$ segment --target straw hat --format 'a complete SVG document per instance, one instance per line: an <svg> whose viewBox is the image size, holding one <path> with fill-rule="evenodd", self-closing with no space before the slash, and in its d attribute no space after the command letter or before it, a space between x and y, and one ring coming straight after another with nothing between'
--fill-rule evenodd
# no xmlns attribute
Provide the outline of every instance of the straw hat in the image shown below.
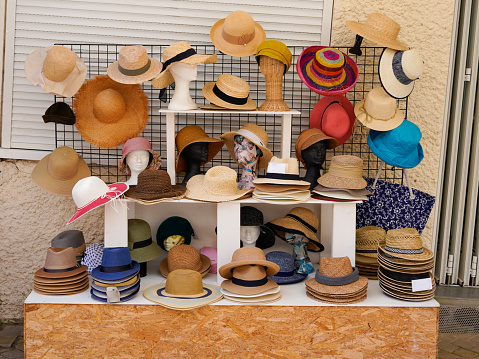
<svg viewBox="0 0 479 359"><path fill-rule="evenodd" d="M158 75L162 71L163 67L162 63L158 60L149 57L145 48L140 45L135 45L133 46L125 46L120 49L118 57L118 61L114 62L108 66L107 73L110 78L115 81L124 84L139 84L150 80Z"/></svg>
<svg viewBox="0 0 479 359"><path fill-rule="evenodd" d="M363 161L360 157L349 155L338 155L331 158L330 166L328 172L323 175L318 179L318 183L323 186L332 188L364 189L367 185L367 183L362 176L363 170Z"/></svg>
<svg viewBox="0 0 479 359"><path fill-rule="evenodd" d="M171 241L168 241L169 238L173 236L181 237L182 241L177 243L176 245L185 244L191 244L191 237L194 236L194 231L189 221L182 217L177 216L173 216L166 219L162 222L158 228L156 235L156 240L159 246L167 251L171 249L168 245L172 245Z"/></svg>
<svg viewBox="0 0 479 359"><path fill-rule="evenodd" d="M151 80L153 86L160 89L166 88L175 81L173 76L169 70L170 66L176 63L183 63L189 65L208 64L217 63L217 54L207 55L197 54L195 50L185 41L182 41L171 45L164 49L162 56L163 58L163 70L155 79Z"/></svg>
<svg viewBox="0 0 479 359"><path fill-rule="evenodd" d="M274 193L279 193L292 190L309 190L309 183L307 186L306 184L302 185L293 185L271 184L262 184L259 183L255 184L255 190L257 189L263 192Z"/></svg>
<svg viewBox="0 0 479 359"><path fill-rule="evenodd" d="M148 165L145 169L151 169L156 170L160 168L161 163L161 159L160 155L156 152L152 150L152 146L150 142L146 138L142 137L135 137L127 140L124 144L122 148L122 157L119 162L119 171L129 176L131 172L129 168L126 164L126 158L130 152L138 150L144 150L150 152L150 160Z"/></svg>
<svg viewBox="0 0 479 359"><path fill-rule="evenodd" d="M371 13L367 18L365 22L363 23L352 21L346 21L346 24L349 29L355 33L382 46L397 50L408 50L408 47L403 43L397 39L400 29L400 25L387 16L380 13Z"/></svg>
<svg viewBox="0 0 479 359"><path fill-rule="evenodd" d="M27 58L25 62L25 75L28 81L34 85L39 85L45 92L64 97L72 97L78 90L85 80L87 73L87 68L81 58L76 55L73 51L63 46L56 45L33 51Z"/></svg>
<svg viewBox="0 0 479 359"><path fill-rule="evenodd" d="M256 54L255 58L259 66L260 63L260 56L265 56L281 61L284 65L284 73L285 75L292 63L292 53L285 44L279 41L275 40L266 40L261 43L256 50Z"/></svg>
<svg viewBox="0 0 479 359"><path fill-rule="evenodd" d="M410 95L413 90L415 81L422 75L424 67L424 63L417 49L415 49L404 51L396 51L392 49L385 48L381 56L379 62L379 75L381 84L386 92L391 96L397 99L401 99Z"/></svg>
<svg viewBox="0 0 479 359"><path fill-rule="evenodd" d="M272 262L266 260L264 252L260 248L254 247L243 247L235 250L233 254L231 263L224 265L219 268L219 273L222 277L227 279L231 279L233 275L232 270L237 267L244 266L256 265L264 267L266 270L266 275L269 276L275 275L280 269L278 265Z"/></svg>
<svg viewBox="0 0 479 359"><path fill-rule="evenodd" d="M237 135L242 136L246 138L252 142L261 150L262 154L259 160L258 169L265 169L267 166L273 155L271 151L267 148L268 142L268 136L265 130L261 127L253 123L246 123L240 129L236 131L228 132L220 136L220 137L225 143L231 156L237 164L236 156L234 152L234 145L235 139L233 138Z"/></svg>
<svg viewBox="0 0 479 359"><path fill-rule="evenodd" d="M321 130L326 135L337 139L337 146L341 145L351 136L354 131L356 118L353 106L347 98L343 96L328 96L320 99L311 111L309 124L311 128L316 128Z"/></svg>
<svg viewBox="0 0 479 359"><path fill-rule="evenodd" d="M277 264L280 268L279 272L275 275L268 278L279 284L283 285L296 283L302 281L306 279L308 275L303 273L295 273L295 262L293 256L289 253L284 252L280 251L273 251L266 254L266 259L272 262Z"/></svg>
<svg viewBox="0 0 479 359"><path fill-rule="evenodd" d="M387 232L385 240L379 242L379 246L385 253L397 258L407 259L413 261L426 261L433 258L433 253L422 245L422 240L417 230L410 228L402 228L400 229L392 229Z"/></svg>
<svg viewBox="0 0 479 359"><path fill-rule="evenodd" d="M314 188L314 190L312 191L319 192L333 192L335 193L339 191L347 193L354 197L371 196L375 195L374 194L366 188L362 189L337 188L331 188L323 186L319 184Z"/></svg>
<svg viewBox="0 0 479 359"><path fill-rule="evenodd" d="M103 249L101 265L95 268L91 273L94 280L105 280L110 281L114 280L129 279L134 275L138 274L140 267L139 262L131 260L130 252L128 247L109 247Z"/></svg>
<svg viewBox="0 0 479 359"><path fill-rule="evenodd" d="M233 293L243 295L255 295L278 287L278 284L267 278L266 269L261 265L246 265L237 266L231 269L231 279L226 280L221 283L221 288Z"/></svg>
<svg viewBox="0 0 479 359"><path fill-rule="evenodd" d="M64 248L73 247L75 255L78 263L80 263L86 248L85 240L82 231L78 230L68 230L60 233L55 236L51 241L51 247L56 248Z"/></svg>
<svg viewBox="0 0 479 359"><path fill-rule="evenodd" d="M46 289L47 287L36 284L33 285L33 289L35 292L43 295L52 296L74 295L86 291L89 287L89 281L86 279L80 283L76 285L66 285L60 288L52 289L50 288Z"/></svg>
<svg viewBox="0 0 479 359"><path fill-rule="evenodd" d="M381 228L373 226L366 226L356 230L356 253L368 257L377 258L377 254L378 242L385 239L386 235L386 231Z"/></svg>
<svg viewBox="0 0 479 359"><path fill-rule="evenodd" d="M358 69L356 64L353 59L339 50L334 48L322 46L311 46L302 51L297 61L296 65L298 74L302 82L313 91L325 96L332 96L344 94L353 88L357 81L358 77Z"/></svg>
<svg viewBox="0 0 479 359"><path fill-rule="evenodd" d="M201 165L203 165L208 162L212 160L216 154L220 151L224 143L222 140L217 139L209 137L204 130L200 127L196 125L191 125L183 128L178 132L175 141L178 154L176 165L176 172L185 172L187 166L186 159L181 156L183 150L189 145L193 143L204 142L208 143L208 158L206 162L202 162Z"/></svg>
<svg viewBox="0 0 479 359"><path fill-rule="evenodd" d="M315 128L310 128L302 131L299 136L295 144L296 156L300 162L302 162L305 167L306 165L302 156L301 151L306 149L316 143L322 141L326 141L326 149L332 149L336 147L338 142L335 138L325 135L324 132L319 129Z"/></svg>
<svg viewBox="0 0 479 359"><path fill-rule="evenodd" d="M250 85L245 81L239 77L228 74L220 74L218 77L216 82L207 83L202 89L202 93L205 98L212 103L222 108L244 110L256 110L257 107L255 102L249 97L250 89ZM208 105L201 108L209 109Z"/></svg>
<svg viewBox="0 0 479 359"><path fill-rule="evenodd" d="M194 247L185 244L181 244L170 249L167 257L160 264L159 271L166 278L170 272L179 269L185 269L197 271L204 277L208 272L211 266L211 260L206 256L199 253Z"/></svg>
<svg viewBox="0 0 479 359"><path fill-rule="evenodd" d="M116 82L105 75L98 75L85 83L77 93L73 102L73 106L76 117L76 127L84 140L99 148L108 148L115 147L136 136L144 130L149 118L148 98L139 85L127 85Z"/></svg>
<svg viewBox="0 0 479 359"><path fill-rule="evenodd" d="M273 156L268 164L267 172L265 178L257 178L252 182L255 184L267 184L290 185L296 185L301 186L310 185L309 183L300 179L299 174L299 170L298 161L293 158L285 158L281 159L275 156Z"/></svg>
<svg viewBox="0 0 479 359"><path fill-rule="evenodd" d="M403 122L404 118L402 111L397 108L396 100L387 94L382 87L377 87L369 91L365 98L355 105L354 111L357 119L365 126L376 131L389 131L399 126Z"/></svg>
<svg viewBox="0 0 479 359"><path fill-rule="evenodd" d="M197 271L178 269L169 273L165 283L152 286L146 289L143 293L144 297L149 300L157 303L165 307L176 310L187 310L201 307L213 303L222 299L223 297L218 286L203 283L201 276Z"/></svg>
<svg viewBox="0 0 479 359"><path fill-rule="evenodd" d="M87 164L77 153L74 149L65 146L56 148L52 153L47 155L40 160L32 171L32 179L39 187L52 194L63 196L71 196L73 187L80 180L91 175L90 170Z"/></svg>
<svg viewBox="0 0 479 359"><path fill-rule="evenodd" d="M171 185L171 179L167 172L163 170L146 169L138 175L138 181L136 186L131 186L125 194L125 197L144 204L152 204L170 200L180 199L184 197L186 193L186 188L181 185Z"/></svg>
<svg viewBox="0 0 479 359"><path fill-rule="evenodd" d="M53 122L57 123L61 123L65 125L71 125L75 124L76 119L74 114L71 108L67 103L63 102L56 102L51 105L45 112L45 113L42 117L45 123Z"/></svg>
<svg viewBox="0 0 479 359"><path fill-rule="evenodd" d="M253 190L239 190L236 183L237 175L236 171L228 167L222 166L215 166L208 170L205 175L197 175L192 177L188 182L186 187L188 191L187 198L200 201L211 202L223 202L235 200L250 195Z"/></svg>
<svg viewBox="0 0 479 359"><path fill-rule="evenodd" d="M87 267L84 265L78 265L76 258L75 253L72 247L62 248L55 248L49 247L47 251L44 267L36 271L34 275L38 277L51 278L61 278L72 277L86 271Z"/></svg>
<svg viewBox="0 0 479 359"><path fill-rule="evenodd" d="M256 50L261 43L266 40L266 35L264 30L260 24L254 21L250 14L240 10L238 10L230 13L227 17L216 22L212 27L210 31L210 37L212 42L218 50L230 56L241 57L250 56L255 54Z"/></svg>
<svg viewBox="0 0 479 359"><path fill-rule="evenodd" d="M159 257L161 253L161 250L157 243L152 241L151 230L150 225L146 221L139 219L128 219L128 246L132 260L134 260L140 263L149 261Z"/></svg>

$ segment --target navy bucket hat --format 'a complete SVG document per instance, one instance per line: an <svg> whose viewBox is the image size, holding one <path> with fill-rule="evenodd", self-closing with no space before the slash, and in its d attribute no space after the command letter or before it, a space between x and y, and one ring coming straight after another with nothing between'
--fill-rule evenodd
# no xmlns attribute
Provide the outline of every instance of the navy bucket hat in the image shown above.
<svg viewBox="0 0 479 359"><path fill-rule="evenodd" d="M132 261L128 247L114 247L110 248L104 248L102 258L101 265L92 270L92 277L105 280L118 280L132 275L139 272L140 266L138 262Z"/></svg>
<svg viewBox="0 0 479 359"><path fill-rule="evenodd" d="M285 284L291 284L303 281L307 278L308 274L301 274L295 272L294 260L292 255L286 252L278 251L274 251L266 254L266 260L278 264L280 268L279 272L275 275L268 278L272 280L278 284L284 285Z"/></svg>

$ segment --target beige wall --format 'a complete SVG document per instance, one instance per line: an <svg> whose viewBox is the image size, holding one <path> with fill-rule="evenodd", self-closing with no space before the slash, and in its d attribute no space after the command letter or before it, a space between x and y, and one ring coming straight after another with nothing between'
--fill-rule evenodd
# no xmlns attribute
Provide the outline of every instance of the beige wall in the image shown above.
<svg viewBox="0 0 479 359"><path fill-rule="evenodd" d="M369 13L378 11L394 18L402 27L399 38L411 47L419 49L425 61L425 72L417 83L409 103L409 119L414 122L421 128L423 135L422 143L425 151L425 159L419 166L411 171L413 187L434 194L436 190L442 125L453 11L453 0L424 0L420 2L409 0L400 2L388 0L335 0L332 33L332 44L340 46L352 45L355 36L344 25L345 20L355 20L364 21ZM36 162L26 161L0 160L0 274L0 319L5 320L20 319L23 315L23 301L32 288L32 278L34 271L42 266L45 252L52 238L58 233L66 229L65 223L75 211L75 206L71 198L56 197L38 189L29 179ZM87 243L100 242L103 236L103 211L95 210L77 221L67 228L83 230ZM431 244L432 217L424 233L426 243ZM375 46L366 40L364 46Z"/></svg>

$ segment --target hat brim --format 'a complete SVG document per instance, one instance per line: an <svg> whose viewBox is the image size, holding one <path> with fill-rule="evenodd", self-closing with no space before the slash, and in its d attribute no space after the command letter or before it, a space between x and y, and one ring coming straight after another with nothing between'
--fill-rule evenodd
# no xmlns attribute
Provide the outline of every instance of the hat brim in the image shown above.
<svg viewBox="0 0 479 359"><path fill-rule="evenodd" d="M256 103L248 96L246 103L242 105L238 105L227 102L219 98L213 91L213 87L215 86L216 82L210 82L205 85L202 90L203 96L209 101L215 105L222 107L225 109L248 110L252 111L257 109Z"/></svg>
<svg viewBox="0 0 479 359"><path fill-rule="evenodd" d="M140 279L138 278L136 282L130 285L122 286L117 286L116 289L120 292L120 296L126 296L132 293L129 293L139 288L140 284ZM99 286L93 283L92 282L91 287L94 293L95 294L100 297L103 297L103 295L106 295L107 289L108 287Z"/></svg>
<svg viewBox="0 0 479 359"><path fill-rule="evenodd" d="M401 111L398 108L395 114L391 119L385 120L371 118L370 120L364 108L365 98L354 106L354 111L357 119L361 124L368 128L378 131L389 131L399 126L404 121L404 117Z"/></svg>
<svg viewBox="0 0 479 359"><path fill-rule="evenodd" d="M100 278L93 278L94 282L98 282L103 284L106 286L117 286L118 284L123 285L127 285L123 283L125 283L133 281L135 281L138 276L138 273L132 273L131 275L123 277L119 279L113 280L108 280Z"/></svg>
<svg viewBox="0 0 479 359"><path fill-rule="evenodd" d="M285 232L291 233L295 233L303 235L307 238L317 246L319 247L319 251L323 251L324 247L317 238L315 233L306 227L298 221L292 218L288 217L282 217L269 222L266 225L273 230L275 234L283 240L286 241L285 236Z"/></svg>
<svg viewBox="0 0 479 359"><path fill-rule="evenodd" d="M385 253L395 257L397 258L406 259L413 261L427 261L433 259L434 255L432 251L424 247L422 248L423 252L419 254L404 254L400 253L390 252L385 249L386 241L381 239L378 243L378 247Z"/></svg>
<svg viewBox="0 0 479 359"><path fill-rule="evenodd" d="M246 295L254 295L259 294L274 288L278 287L278 284L273 281L274 280L268 279L267 282L263 285L255 287L251 287L241 286L233 283L231 279L227 279L221 283L221 288L233 293L237 294ZM257 299L259 298L254 298Z"/></svg>
<svg viewBox="0 0 479 359"><path fill-rule="evenodd" d="M215 203L231 201L249 196L250 196L253 190L252 189L246 190L239 190L238 188L236 194L226 195L212 194L204 189L204 183L205 175L198 175L191 177L187 184L188 194L187 192L186 198L199 201L210 202Z"/></svg>
<svg viewBox="0 0 479 359"><path fill-rule="evenodd" d="M325 285L316 281L315 278L308 279L305 283L307 288L316 293L322 295L353 295L358 293L364 290L368 286L368 282L367 278L359 276L358 280L349 284L343 285L333 286L329 285Z"/></svg>
<svg viewBox="0 0 479 359"><path fill-rule="evenodd" d="M362 302L367 299L367 294L365 294L357 298L340 299L332 297L326 297L307 291L306 294L310 299L330 304L344 304L344 305L357 303Z"/></svg>
<svg viewBox="0 0 479 359"><path fill-rule="evenodd" d="M207 273L208 273L211 266L211 262L210 258L202 254L200 254L201 264L201 268L196 272L200 273L202 277L205 277ZM159 270L162 276L166 278L170 272L168 268L168 258L166 258L160 263Z"/></svg>
<svg viewBox="0 0 479 359"><path fill-rule="evenodd" d="M145 247L139 248L130 249L130 251L131 259L141 263L147 262L157 258L161 255L161 249L156 242L152 241L151 244Z"/></svg>
<svg viewBox="0 0 479 359"><path fill-rule="evenodd" d="M38 288L34 285L33 289L36 293L49 296L57 296L72 295L81 293L89 289L89 283L87 283L83 286L72 290L58 291L46 291Z"/></svg>
<svg viewBox="0 0 479 359"><path fill-rule="evenodd" d="M77 290L82 288L86 285L84 284L89 284L89 278L85 277L80 280L74 282L68 283L64 283L56 284L50 283L46 284L44 283L40 283L34 280L34 286L39 289L47 292L48 291L52 292L65 291L70 291Z"/></svg>
<svg viewBox="0 0 479 359"><path fill-rule="evenodd" d="M266 272L266 276L269 277L274 275L281 269L277 264L270 261L264 260L258 260L252 259L250 260L246 260L231 262L225 265L221 266L218 271L222 278L231 279L233 276L232 270L235 268L246 265L257 265L265 267ZM242 293L237 293L240 294Z"/></svg>
<svg viewBox="0 0 479 359"><path fill-rule="evenodd" d="M144 200L131 197L124 197L131 201L137 203L145 205L153 205L159 203L178 200L185 198L186 192L182 195L173 197L168 197L159 199L151 200Z"/></svg>
<svg viewBox="0 0 479 359"><path fill-rule="evenodd" d="M366 188L367 184L366 180L362 177L360 178L342 177L334 175L328 172L323 175L317 180L318 184L319 184L325 187L334 188L341 188L356 189L358 190Z"/></svg>
<svg viewBox="0 0 479 359"><path fill-rule="evenodd" d="M313 190L314 193L320 196L327 197L334 199L345 200L349 200L353 201L358 200L367 201L369 197L365 196L355 196L348 193L344 191L339 190L337 191L321 191Z"/></svg>
<svg viewBox="0 0 479 359"><path fill-rule="evenodd" d="M261 191L271 193L279 193L291 190L308 190L310 186L309 182L303 181L308 183L300 186L298 185L293 185L275 184L259 183L255 184L255 189L259 189Z"/></svg>
<svg viewBox="0 0 479 359"><path fill-rule="evenodd" d="M139 286L138 289L132 293L122 298L120 296L120 302L124 302L129 300L133 298L139 292L140 288ZM91 297L96 300L104 302L108 302L107 298L103 298L96 295L95 295L93 290L94 289L90 290Z"/></svg>
<svg viewBox="0 0 479 359"><path fill-rule="evenodd" d="M366 253L362 253L360 254L356 253L355 260L356 258L356 262L358 262L362 264L363 265L367 264L370 265L378 266L377 257L377 252L375 256L366 256Z"/></svg>
<svg viewBox="0 0 479 359"><path fill-rule="evenodd" d="M197 297L184 297L180 295L170 296L164 294L166 282L165 283L152 286L144 290L143 294L146 299L171 309L182 310L188 310L211 304L222 299L223 295L220 291L220 287L213 285L203 283L203 289L207 293Z"/></svg>
<svg viewBox="0 0 479 359"><path fill-rule="evenodd" d="M263 177L265 178L256 178L253 182L254 185L259 184L281 185L294 186L308 186L309 189L310 183L302 180L286 180L269 178ZM292 189L299 189L297 188L289 188Z"/></svg>
<svg viewBox="0 0 479 359"><path fill-rule="evenodd" d="M95 267L97 268L93 269L91 273L94 280L100 279L109 280L118 280L123 279L139 272L140 268L140 264L136 261L132 260L131 265L132 263L132 268L124 271L108 273L109 272L101 272L100 269L101 266Z"/></svg>
<svg viewBox="0 0 479 359"><path fill-rule="evenodd" d="M119 83L126 84L140 84L144 82L148 81L154 78L159 75L163 68L163 64L158 60L153 58L149 58L151 62L148 70L142 74L135 76L131 76L125 75L119 71L119 63L120 62L116 61L109 65L107 69L107 75L113 80Z"/></svg>
<svg viewBox="0 0 479 359"><path fill-rule="evenodd" d="M398 99L402 99L408 97L412 92L414 88L415 81L410 82L409 84L405 85L398 81L393 71L393 57L397 51L389 48L385 48L379 60L379 71L378 71L380 82L385 91L392 97Z"/></svg>
<svg viewBox="0 0 479 359"><path fill-rule="evenodd" d="M100 282L96 280L93 280L92 283L92 287L94 283L97 287L102 287L104 288L112 286L117 287L124 287L131 286L137 283L140 277L138 275L134 275L133 277L125 281L118 283L110 283L108 284Z"/></svg>
<svg viewBox="0 0 479 359"><path fill-rule="evenodd" d="M288 277L284 277L272 276L268 278L280 285L282 285L291 284L300 282L304 280L308 277L308 274L295 273L291 276Z"/></svg>
<svg viewBox="0 0 479 359"><path fill-rule="evenodd" d="M211 161L216 155L220 151L224 144L223 140L212 138L207 136L205 137L199 137L185 144L183 148L178 149L178 155L176 163L176 172L185 172L187 167L186 159L181 156L184 149L189 145L195 143L204 142L208 143L208 157L206 162L201 162L201 166Z"/></svg>
<svg viewBox="0 0 479 359"><path fill-rule="evenodd" d="M87 163L80 157L78 164L78 169L76 175L67 180L60 180L51 176L48 171L48 162L51 154L48 154L39 161L33 170L31 175L34 182L41 188L50 193L55 195L72 197L72 190L76 183L81 179L91 176L91 173Z"/></svg>
<svg viewBox="0 0 479 359"><path fill-rule="evenodd" d="M354 196L374 196L374 194L366 188L362 189L358 189L338 188L331 188L323 186L319 184L314 188L315 191L328 192L344 191Z"/></svg>
<svg viewBox="0 0 479 359"><path fill-rule="evenodd" d="M83 272L86 272L88 267L84 265L79 266L79 267L69 271L63 272L46 272L43 267L35 272L34 276L45 278L67 278L75 276Z"/></svg>
<svg viewBox="0 0 479 359"><path fill-rule="evenodd" d="M383 33L382 33L377 30L370 27L365 24L353 21L346 21L346 25L350 30L359 35L375 43L383 46L389 48L401 51L404 51L409 49L407 45L396 39L389 39L385 37Z"/></svg>
<svg viewBox="0 0 479 359"><path fill-rule="evenodd" d="M62 285L79 282L87 277L88 277L88 272L86 271L70 277L60 278L59 278L40 277L34 276L34 283L51 285Z"/></svg>
<svg viewBox="0 0 479 359"><path fill-rule="evenodd" d="M186 193L186 187L181 185L172 185L170 192L158 193L147 193L138 191L138 186L136 185L130 187L128 191L125 193L125 197L129 199L134 199L147 202L157 200L167 200L173 197L176 199L184 197Z"/></svg>

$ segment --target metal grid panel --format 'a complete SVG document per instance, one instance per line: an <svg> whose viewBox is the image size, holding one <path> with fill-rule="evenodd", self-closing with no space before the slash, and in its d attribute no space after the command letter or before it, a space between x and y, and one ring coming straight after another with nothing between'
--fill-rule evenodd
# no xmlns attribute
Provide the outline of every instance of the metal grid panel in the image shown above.
<svg viewBox="0 0 479 359"><path fill-rule="evenodd" d="M254 57L238 58L219 53L217 64L199 65L197 81L190 83L191 95L199 106L209 103L201 94L201 90L206 83L216 80L219 75L225 73L236 75L247 81L251 85L250 97L259 105L265 100L265 89L264 78ZM198 124L211 136L217 138L223 133L237 129L247 122L254 122L265 129L269 136L268 146L273 153L279 154L281 145L281 115L218 114L181 114L176 117L176 131L187 125ZM126 180L126 177L118 173L117 165L121 155L121 148L101 149L84 142L74 126L56 124L55 135L56 146L71 146L89 163L93 174L109 182ZM302 130L309 128L309 116L312 109L320 98L318 94L314 93L301 82L296 72L296 61L305 47L292 45L293 64L284 77L283 86L283 98L290 107L301 112L301 116L293 116L291 156L294 156L294 143ZM377 73L378 64L383 48L377 47L364 47L362 56L352 55L358 66L359 74L357 85L345 95L354 104L363 99L367 93L374 87L380 86L379 77ZM83 59L88 68L88 79L100 74L106 74L107 66L117 59L119 50L123 45L95 44L61 44L69 47ZM150 120L142 135L152 143L153 149L164 155L166 154L165 116L157 111L161 108L166 108L168 104L159 100L159 90L153 87L149 81L141 85L149 98ZM381 161L372 154L367 144L367 128L357 123L355 131L349 140L329 153L325 165L326 169L331 156L341 154L351 154L361 157L364 162L364 176L374 177ZM203 171L215 165L225 165L239 171L238 165L233 161L225 146L212 161L204 166ZM402 171L393 167L385 166L380 178L396 183L403 183ZM160 58L166 45L144 45L151 57ZM195 50L202 54L214 54L216 48L212 45L195 45ZM407 99L398 101L398 105L407 118ZM72 99L55 98L55 101L64 101L72 105ZM172 96L173 88L167 88L167 95ZM342 52L347 52L348 48L338 47ZM162 164L162 168L166 167L165 159Z"/></svg>

